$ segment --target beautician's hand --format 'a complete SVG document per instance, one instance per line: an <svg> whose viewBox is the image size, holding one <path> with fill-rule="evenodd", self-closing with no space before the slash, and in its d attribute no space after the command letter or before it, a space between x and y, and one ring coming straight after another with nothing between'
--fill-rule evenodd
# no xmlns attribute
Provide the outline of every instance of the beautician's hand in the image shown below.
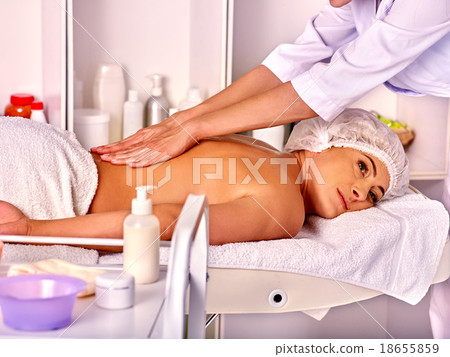
<svg viewBox="0 0 450 357"><path fill-rule="evenodd" d="M0 235L28 235L29 229L30 229L29 220L20 210L13 205L9 203L4 201L0 201Z"/></svg>
<svg viewBox="0 0 450 357"><path fill-rule="evenodd" d="M1 240L0 242L0 260L1 262L2 253L4 244Z"/></svg>
<svg viewBox="0 0 450 357"><path fill-rule="evenodd" d="M162 162L179 155L197 143L193 136L189 132L189 126L185 123L181 123L172 118L168 118L160 123L140 130L131 136L121 141L111 144L90 149L94 152L100 155L102 160L110 162L113 164L122 165L127 164L133 167L143 167Z"/></svg>

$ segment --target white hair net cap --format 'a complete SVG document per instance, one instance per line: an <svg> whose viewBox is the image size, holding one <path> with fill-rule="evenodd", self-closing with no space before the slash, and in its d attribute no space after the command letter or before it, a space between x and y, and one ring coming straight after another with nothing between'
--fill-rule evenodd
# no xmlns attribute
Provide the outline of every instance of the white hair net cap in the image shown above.
<svg viewBox="0 0 450 357"><path fill-rule="evenodd" d="M386 165L390 176L390 184L383 198L390 198L403 195L408 187L409 179L409 163L399 138L383 123L372 114L362 109L352 108L345 110L333 120L328 122L319 117L302 121L294 127L285 147L286 152L304 150L319 152L332 147L347 147L356 149L376 157Z"/></svg>

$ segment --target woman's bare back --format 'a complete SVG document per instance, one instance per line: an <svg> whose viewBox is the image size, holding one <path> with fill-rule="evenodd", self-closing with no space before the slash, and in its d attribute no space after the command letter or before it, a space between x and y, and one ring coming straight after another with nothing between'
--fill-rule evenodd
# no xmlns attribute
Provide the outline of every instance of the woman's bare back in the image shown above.
<svg viewBox="0 0 450 357"><path fill-rule="evenodd" d="M281 191L293 191L299 194L298 186L294 183L299 171L292 167L291 176L295 177L290 184L280 184L280 165L271 163L271 159L292 158L290 154L282 153L265 143L240 135L231 135L223 137L213 138L204 140L182 155L170 160L165 163L145 168L132 168L125 166L117 166L101 161L97 154L93 154L99 172L99 183L96 195L90 207L90 213L126 209L130 208L132 198L136 197L135 186L148 185L158 186L153 190L152 199L154 204L169 203L183 203L189 193L198 194L206 194L210 204L229 202L250 195L257 195L262 192L276 195Z"/></svg>

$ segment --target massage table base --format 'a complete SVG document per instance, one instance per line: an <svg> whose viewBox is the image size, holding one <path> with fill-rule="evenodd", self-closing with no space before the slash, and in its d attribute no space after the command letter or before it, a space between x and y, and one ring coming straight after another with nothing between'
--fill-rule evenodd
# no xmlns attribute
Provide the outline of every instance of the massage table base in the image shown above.
<svg viewBox="0 0 450 357"><path fill-rule="evenodd" d="M206 307L207 313L227 314L246 313L273 313L314 310L334 307L372 298L383 294L382 292L358 286L329 279L285 272L260 270L217 268L208 268L209 278L208 282ZM437 271L433 280L433 284L441 282L450 277L450 241L447 240Z"/></svg>

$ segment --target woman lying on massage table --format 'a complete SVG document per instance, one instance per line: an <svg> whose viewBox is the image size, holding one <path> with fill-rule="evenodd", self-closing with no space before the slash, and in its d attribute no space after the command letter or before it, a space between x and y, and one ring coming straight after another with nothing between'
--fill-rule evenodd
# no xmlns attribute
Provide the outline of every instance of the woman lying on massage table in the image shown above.
<svg viewBox="0 0 450 357"><path fill-rule="evenodd" d="M206 194L210 207L210 240L211 244L294 237L303 226L305 214L314 214L327 218L333 218L345 212L369 208L381 199L403 195L408 183L408 162L402 146L396 135L369 112L359 109L348 109L329 124L319 118L302 121L294 129L286 146L287 153L283 153L262 142L244 136L234 135L205 140L185 153L162 164L144 169L117 166L101 161L97 155L92 155L98 171L98 186L94 181L95 195L91 200L87 214L59 219L45 220L28 217L12 204L0 201L0 234L13 235L89 237L122 238L123 221L130 212L131 201L136 195L135 185L147 184L159 186L152 191L153 211L160 221L162 234L161 239L169 240L173 232L174 224L189 193ZM0 117L0 129L2 120L14 120Z"/></svg>

